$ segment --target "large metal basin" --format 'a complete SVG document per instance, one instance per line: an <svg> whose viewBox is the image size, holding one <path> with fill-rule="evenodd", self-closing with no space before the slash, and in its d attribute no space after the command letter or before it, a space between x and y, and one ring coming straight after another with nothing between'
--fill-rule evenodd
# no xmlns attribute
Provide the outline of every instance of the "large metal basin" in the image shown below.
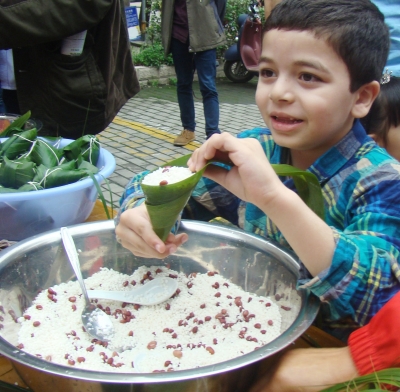
<svg viewBox="0 0 400 392"><path fill-rule="evenodd" d="M66 258L58 230L51 231L22 241L0 253L0 300L5 312L0 341L0 352L11 359L16 371L34 392L104 392L108 391L123 392L223 392L246 391L252 381L262 360L278 352L290 344L308 328L315 318L319 305L318 300L307 292L295 290L298 276L298 264L293 256L279 247L258 237L227 226L189 221L182 221L181 230L189 233L189 240L177 253L162 261L173 269L187 273L214 270L249 292L272 296L278 293L281 298L278 304L290 307L290 311L282 310L282 331L278 338L258 350L234 359L217 364L198 368L167 373L136 374L126 373L119 374L84 370L58 365L28 354L16 348L16 333L18 326L9 315L11 310L18 318L29 305L39 290L74 279L74 274ZM84 277L90 276L100 265L128 274L141 265L159 265L161 261L136 257L115 242L114 225L111 220L70 226L78 248L82 251L80 258ZM50 336L44 344L52 344Z"/></svg>

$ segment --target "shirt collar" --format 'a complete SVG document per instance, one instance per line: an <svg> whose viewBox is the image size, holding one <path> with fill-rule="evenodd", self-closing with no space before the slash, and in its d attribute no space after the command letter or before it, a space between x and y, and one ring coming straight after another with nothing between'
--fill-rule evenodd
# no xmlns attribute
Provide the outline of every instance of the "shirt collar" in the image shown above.
<svg viewBox="0 0 400 392"><path fill-rule="evenodd" d="M355 120L351 129L336 145L331 148L314 162L307 170L316 175L320 183L332 177L346 165L356 152L365 142L368 136L359 119ZM272 154L271 161L282 163L287 163L288 149L275 145L275 148Z"/></svg>
<svg viewBox="0 0 400 392"><path fill-rule="evenodd" d="M355 120L351 129L336 145L331 148L314 162L307 170L315 174L320 182L330 178L338 172L352 159L356 152L365 142L367 137L368 137L364 128L359 120Z"/></svg>

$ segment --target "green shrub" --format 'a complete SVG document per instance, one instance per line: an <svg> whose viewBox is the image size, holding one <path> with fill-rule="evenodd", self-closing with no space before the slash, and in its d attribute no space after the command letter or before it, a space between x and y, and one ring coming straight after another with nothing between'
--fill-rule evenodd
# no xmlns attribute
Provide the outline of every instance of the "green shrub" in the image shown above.
<svg viewBox="0 0 400 392"><path fill-rule="evenodd" d="M169 85L174 86L178 85L177 84L177 79L176 77L173 77L169 78Z"/></svg>
<svg viewBox="0 0 400 392"><path fill-rule="evenodd" d="M147 83L152 87L158 87L159 85L159 81L157 80L151 80Z"/></svg>
<svg viewBox="0 0 400 392"><path fill-rule="evenodd" d="M146 43L141 48L140 52L133 55L133 60L135 65L152 66L159 67L162 65L173 65L173 62L171 54L165 57L161 41L161 16L160 18L161 1L157 0L152 0L154 1L147 0L146 5L146 17L148 26L146 30ZM150 19L152 23L148 23Z"/></svg>
<svg viewBox="0 0 400 392"><path fill-rule="evenodd" d="M152 66L159 67L162 65L173 65L172 56L170 55L165 57L163 48L161 43L155 43L151 45L147 44L142 46L140 52L136 54L133 54L133 60L135 65Z"/></svg>

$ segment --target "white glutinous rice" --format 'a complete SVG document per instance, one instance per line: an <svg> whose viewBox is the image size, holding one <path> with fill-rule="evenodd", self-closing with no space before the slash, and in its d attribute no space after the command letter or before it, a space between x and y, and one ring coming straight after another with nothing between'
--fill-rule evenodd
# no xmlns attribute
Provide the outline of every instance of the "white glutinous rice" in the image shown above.
<svg viewBox="0 0 400 392"><path fill-rule="evenodd" d="M194 173L190 171L188 167L170 166L165 166L167 167L162 167L148 174L143 178L142 183L146 185L150 185L154 186L171 184L179 182L186 179L194 174Z"/></svg>
<svg viewBox="0 0 400 392"><path fill-rule="evenodd" d="M113 340L107 343L95 340L82 329L81 314L85 303L78 281L63 283L42 291L19 319L18 348L51 362L73 367L98 371L132 373L147 373L165 371L175 371L200 367L222 362L250 352L268 343L280 335L281 317L279 307L274 300L246 292L215 272L186 274L176 272L164 266L142 267L129 276L109 269L103 268L85 281L87 289L129 291L154 278L166 276L177 279L178 289L170 299L160 305L142 306L107 300L94 300L97 305L109 314L115 329Z"/></svg>

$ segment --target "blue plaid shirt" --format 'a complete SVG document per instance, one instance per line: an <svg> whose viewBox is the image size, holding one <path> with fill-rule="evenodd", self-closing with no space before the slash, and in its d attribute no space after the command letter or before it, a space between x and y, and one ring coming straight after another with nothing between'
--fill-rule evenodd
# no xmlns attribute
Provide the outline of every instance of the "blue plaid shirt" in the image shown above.
<svg viewBox="0 0 400 392"><path fill-rule="evenodd" d="M331 267L312 278L304 268L298 287L310 289L324 304L325 319L330 327L337 328L336 320L346 320L341 326L347 328L355 321L356 325L364 325L396 292L400 291L400 267L399 263L400 237L400 164L392 158L368 136L358 120L351 131L335 146L318 159L308 170L316 175L322 187L325 206L325 221L333 230L336 245ZM203 177L195 189L189 202L183 213L183 218L202 220L209 220L217 216L224 218L247 231L272 239L285 247L290 247L274 223L259 209L254 205L242 201L218 184ZM239 139L250 137L258 139L271 163L286 163L288 150L275 144L269 130L265 128L258 128L238 134ZM140 182L145 172L133 178L121 199L122 210L130 207L144 196L140 188ZM281 178L286 186L296 192L293 180L289 178Z"/></svg>

